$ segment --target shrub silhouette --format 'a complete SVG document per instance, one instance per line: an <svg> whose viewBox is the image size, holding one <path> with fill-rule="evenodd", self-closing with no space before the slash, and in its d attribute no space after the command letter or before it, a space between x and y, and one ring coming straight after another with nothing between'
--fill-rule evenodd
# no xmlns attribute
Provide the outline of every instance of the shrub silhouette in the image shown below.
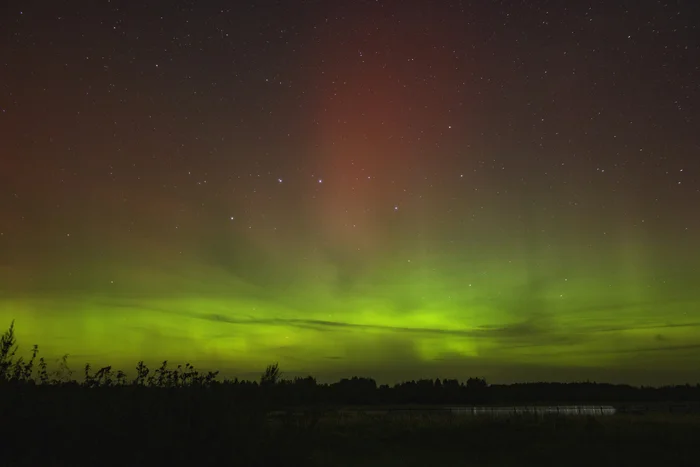
<svg viewBox="0 0 700 467"><path fill-rule="evenodd" d="M277 384L281 378L281 374L278 363L273 363L275 364L268 365L265 371L261 376L260 382L261 386L268 386Z"/></svg>

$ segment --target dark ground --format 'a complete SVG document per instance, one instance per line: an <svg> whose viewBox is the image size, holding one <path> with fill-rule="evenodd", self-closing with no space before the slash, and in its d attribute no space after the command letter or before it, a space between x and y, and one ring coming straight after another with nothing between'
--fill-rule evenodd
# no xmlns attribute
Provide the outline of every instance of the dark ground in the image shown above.
<svg viewBox="0 0 700 467"><path fill-rule="evenodd" d="M75 400L66 399L62 405L28 404L30 399L16 400L12 406L4 405L1 434L3 466L141 465L362 466L416 466L437 465L496 466L695 466L700 465L697 444L700 439L700 415L656 412L599 417L503 417L496 419L442 414L425 411L388 412L379 406L372 412L360 410L336 411L309 409L286 415L284 411L273 417L267 416L262 406L211 405L204 399L185 399L162 395L158 400L137 396L127 405L109 397Z"/></svg>

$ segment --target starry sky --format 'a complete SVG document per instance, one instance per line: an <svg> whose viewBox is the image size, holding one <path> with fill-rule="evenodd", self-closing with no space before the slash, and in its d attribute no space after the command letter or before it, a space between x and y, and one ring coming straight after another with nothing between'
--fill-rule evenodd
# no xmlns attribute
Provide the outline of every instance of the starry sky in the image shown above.
<svg viewBox="0 0 700 467"><path fill-rule="evenodd" d="M320 1L131 1L51 2L9 0L0 13L0 323L14 320L24 351L36 342L51 359L68 352L76 370L86 362L132 369L137 360L187 362L228 375L254 375L276 360L287 374L314 374L322 380L362 374L386 382L417 378L484 376L491 382L591 380L645 384L698 382L697 362L700 357L700 40L700 15L694 1Z"/></svg>

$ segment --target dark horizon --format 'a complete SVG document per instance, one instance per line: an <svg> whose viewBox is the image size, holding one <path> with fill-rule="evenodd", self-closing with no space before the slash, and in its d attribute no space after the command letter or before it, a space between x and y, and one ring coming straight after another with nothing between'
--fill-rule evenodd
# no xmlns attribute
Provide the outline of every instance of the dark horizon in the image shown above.
<svg viewBox="0 0 700 467"><path fill-rule="evenodd" d="M359 378L372 380L378 385L394 386L416 381L453 380L462 384L472 379L477 379L496 386L566 384L592 384L655 388L683 386L696 386L700 388L700 380L696 372L688 372L686 381L671 372L665 373L667 379L660 379L664 374L654 373L654 380L649 379L649 372L639 368L637 375L630 378L630 372L624 378L616 377L615 370L595 369L589 372L583 372L579 369L565 368L531 368L490 366L476 367L467 365L462 361L455 361L452 366L452 370L442 375L419 372L408 373L409 370L402 370L395 367L379 370L357 368L355 373L340 369L317 373L307 372L297 369L290 371L280 367L279 379L289 382L299 379L311 378L319 384L332 385L343 380ZM127 379L133 379L138 373L137 367L142 363L153 370L159 368L165 363L170 370L176 370L190 365L202 374L214 373L219 382L237 380L257 383L265 372L260 369L256 371L241 371L231 367L211 365L193 365L188 361L156 360L140 359L136 363L119 366L106 361L81 361L79 356L64 354L60 359L46 359L48 371L52 374L64 367L72 376L63 375L71 381L81 382L87 363L94 374L104 368L110 368L113 373L122 372ZM22 357L26 363L31 357L31 350L35 346L21 346L16 339L17 332L13 320L11 327L17 358ZM38 355L41 355L41 347L37 344Z"/></svg>

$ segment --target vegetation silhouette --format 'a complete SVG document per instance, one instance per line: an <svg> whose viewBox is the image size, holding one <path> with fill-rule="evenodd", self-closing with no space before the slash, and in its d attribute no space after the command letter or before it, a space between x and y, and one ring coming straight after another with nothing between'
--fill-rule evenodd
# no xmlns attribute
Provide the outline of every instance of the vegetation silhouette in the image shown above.
<svg viewBox="0 0 700 467"><path fill-rule="evenodd" d="M86 363L81 381L75 380L66 354L52 372L34 344L30 359L19 358L13 323L0 339L0 436L3 465L160 465L164 464L231 465L422 465L440 462L463 465L465 461L506 465L553 465L565 458L568 465L604 464L619 465L634 461L635 465L698 465L693 445L700 434L700 385L654 388L592 383L549 383L490 385L482 378L407 381L393 386L379 385L371 378L354 377L323 385L310 376L283 379L278 363L270 364L257 381L218 379L218 372L200 373L189 363L171 368L166 360L153 372L140 360L132 377L109 366L95 370ZM496 420L446 416L435 410L405 410L450 405L485 405L560 404L612 404L632 414L606 419L514 416ZM580 452L571 459L570 449Z"/></svg>

